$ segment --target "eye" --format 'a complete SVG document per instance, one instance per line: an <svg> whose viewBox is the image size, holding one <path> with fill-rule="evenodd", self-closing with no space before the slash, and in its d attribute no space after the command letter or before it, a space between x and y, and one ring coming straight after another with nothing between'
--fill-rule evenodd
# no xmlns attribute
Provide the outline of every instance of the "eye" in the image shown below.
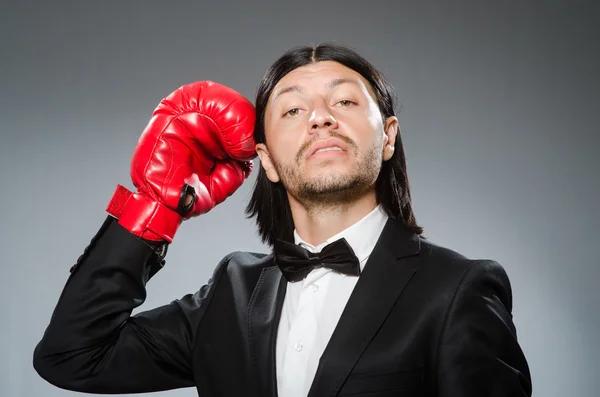
<svg viewBox="0 0 600 397"><path fill-rule="evenodd" d="M294 108L292 109L291 109L286 112L285 112L283 116L288 116L292 117L298 115L298 114L300 110L299 108Z"/></svg>
<svg viewBox="0 0 600 397"><path fill-rule="evenodd" d="M357 103L355 102L350 100L344 99L346 100L342 100L337 103L338 104L342 107L348 107Z"/></svg>

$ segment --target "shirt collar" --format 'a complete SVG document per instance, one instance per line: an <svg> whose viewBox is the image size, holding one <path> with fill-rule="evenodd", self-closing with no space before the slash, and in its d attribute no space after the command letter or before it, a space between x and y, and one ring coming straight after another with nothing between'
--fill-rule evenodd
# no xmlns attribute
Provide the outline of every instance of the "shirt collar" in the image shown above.
<svg viewBox="0 0 600 397"><path fill-rule="evenodd" d="M380 203L377 207L361 219L341 232L331 237L324 242L316 246L309 244L300 237L294 228L294 243L300 245L312 252L319 252L327 245L344 237L352 248L360 263L361 271L363 270L366 260L370 255L388 219L388 217Z"/></svg>

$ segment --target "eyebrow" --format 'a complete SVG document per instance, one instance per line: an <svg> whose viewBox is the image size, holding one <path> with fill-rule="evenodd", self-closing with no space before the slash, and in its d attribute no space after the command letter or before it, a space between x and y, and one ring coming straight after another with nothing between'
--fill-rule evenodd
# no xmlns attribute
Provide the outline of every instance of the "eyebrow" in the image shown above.
<svg viewBox="0 0 600 397"><path fill-rule="evenodd" d="M332 80L326 84L327 89L332 89L340 85L350 83L348 84L360 85L356 81L352 79L342 78L339 78ZM283 94L293 92L303 93L304 91L302 87L296 85L290 86L285 88L280 91L274 96L272 101L274 102L277 98Z"/></svg>
<svg viewBox="0 0 600 397"><path fill-rule="evenodd" d="M331 81L327 84L327 88L332 89L340 85L348 83L351 84L358 85L358 84L355 80L351 79L343 78L339 78Z"/></svg>
<svg viewBox="0 0 600 397"><path fill-rule="evenodd" d="M287 87L278 92L273 98L272 102L274 102L277 98L283 94L291 92L294 92L303 93L304 91L301 87L297 86L289 86L291 87Z"/></svg>

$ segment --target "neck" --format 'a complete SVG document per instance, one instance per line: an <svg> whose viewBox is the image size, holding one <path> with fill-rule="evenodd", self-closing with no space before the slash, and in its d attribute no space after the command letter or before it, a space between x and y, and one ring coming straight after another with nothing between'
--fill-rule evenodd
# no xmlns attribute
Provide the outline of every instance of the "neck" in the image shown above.
<svg viewBox="0 0 600 397"><path fill-rule="evenodd" d="M354 201L332 202L328 203L322 202L301 202L289 194L288 195L292 216L296 230L299 235L303 240L312 245L318 245L357 222L378 206L377 205L375 189L357 197Z"/></svg>

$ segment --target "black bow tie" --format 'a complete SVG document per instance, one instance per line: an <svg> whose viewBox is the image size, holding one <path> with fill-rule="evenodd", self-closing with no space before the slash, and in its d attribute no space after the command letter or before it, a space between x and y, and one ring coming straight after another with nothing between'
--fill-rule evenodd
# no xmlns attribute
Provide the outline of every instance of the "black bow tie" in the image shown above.
<svg viewBox="0 0 600 397"><path fill-rule="evenodd" d="M320 253L312 253L301 246L279 240L276 241L274 245L275 261L288 281L293 282L299 281L305 278L314 268L323 267L334 270L343 274L359 276L360 272L359 261L351 247L344 238L342 238L324 247Z"/></svg>

